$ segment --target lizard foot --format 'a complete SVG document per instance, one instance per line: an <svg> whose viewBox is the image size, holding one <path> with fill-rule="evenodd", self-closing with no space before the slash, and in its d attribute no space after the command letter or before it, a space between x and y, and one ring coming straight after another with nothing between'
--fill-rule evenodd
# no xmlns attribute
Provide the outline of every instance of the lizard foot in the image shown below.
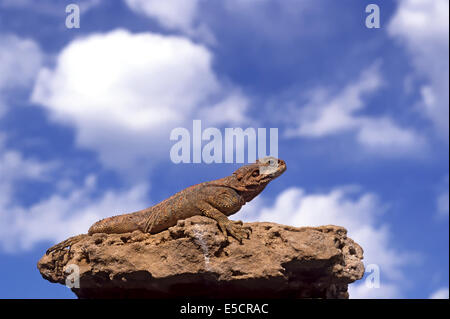
<svg viewBox="0 0 450 319"><path fill-rule="evenodd" d="M242 221L236 221L224 220L218 222L219 227L227 240L228 242L228 234L229 234L234 238L240 242L242 245L242 240L245 238L249 238L251 230L249 227L243 227L242 225Z"/></svg>
<svg viewBox="0 0 450 319"><path fill-rule="evenodd" d="M241 220L235 221L229 220L232 222L238 225L243 226L243 222ZM247 230L251 233L252 233L252 231L251 227L247 226L243 227L241 227ZM248 236L247 238L249 238Z"/></svg>

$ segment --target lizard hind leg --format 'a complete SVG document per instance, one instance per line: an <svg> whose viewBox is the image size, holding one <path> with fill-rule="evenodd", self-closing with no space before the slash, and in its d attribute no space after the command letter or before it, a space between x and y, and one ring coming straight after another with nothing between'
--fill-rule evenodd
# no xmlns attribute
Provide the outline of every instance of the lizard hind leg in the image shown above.
<svg viewBox="0 0 450 319"><path fill-rule="evenodd" d="M47 255L54 251L58 251L63 250L67 247L69 247L70 249L71 246L79 241L86 236L88 236L88 234L83 234L75 236L74 236L67 239L51 247L46 251L46 255Z"/></svg>

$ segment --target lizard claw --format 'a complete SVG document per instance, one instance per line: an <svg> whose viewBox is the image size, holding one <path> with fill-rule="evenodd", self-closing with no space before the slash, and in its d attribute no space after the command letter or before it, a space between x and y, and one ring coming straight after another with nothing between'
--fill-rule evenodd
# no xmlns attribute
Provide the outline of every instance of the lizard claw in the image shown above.
<svg viewBox="0 0 450 319"><path fill-rule="evenodd" d="M235 222L231 221L227 220L229 221L219 222L219 227L227 240L228 242L228 234L229 234L234 238L240 242L242 245L242 240L245 238L249 238L251 230L250 230L246 227L242 227L242 221Z"/></svg>
<svg viewBox="0 0 450 319"><path fill-rule="evenodd" d="M250 226L243 226L243 222L240 220L236 221L232 221L237 225L240 225L239 229L246 234L246 238L249 239L250 235L251 232L252 234L252 230Z"/></svg>

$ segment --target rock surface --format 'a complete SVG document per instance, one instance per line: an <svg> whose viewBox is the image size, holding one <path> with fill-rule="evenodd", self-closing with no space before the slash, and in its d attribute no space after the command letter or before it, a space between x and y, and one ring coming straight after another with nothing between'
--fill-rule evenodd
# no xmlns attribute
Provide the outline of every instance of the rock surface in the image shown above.
<svg viewBox="0 0 450 319"><path fill-rule="evenodd" d="M44 255L38 263L38 268L44 279L66 285L67 270L77 264L79 271L79 288L71 288L79 298L164 298L168 297L251 298L348 298L347 285L363 277L364 272L362 248L346 235L346 229L337 226L303 227L299 228L266 222L245 223L253 230L249 240L244 240L242 245L232 238L227 242L214 221L206 217L196 216L182 221L165 231L152 235L139 232L120 234L94 234L73 245L69 251Z"/></svg>

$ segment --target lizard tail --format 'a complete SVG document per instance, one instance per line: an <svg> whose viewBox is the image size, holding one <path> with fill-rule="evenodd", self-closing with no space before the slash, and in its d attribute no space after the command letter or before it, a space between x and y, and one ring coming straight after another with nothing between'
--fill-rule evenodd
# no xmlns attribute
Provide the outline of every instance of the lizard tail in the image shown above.
<svg viewBox="0 0 450 319"><path fill-rule="evenodd" d="M51 247L46 251L46 255L47 255L53 251L63 250L64 248L69 247L76 243L86 236L88 236L88 234L82 234L80 235L74 236L67 239Z"/></svg>

